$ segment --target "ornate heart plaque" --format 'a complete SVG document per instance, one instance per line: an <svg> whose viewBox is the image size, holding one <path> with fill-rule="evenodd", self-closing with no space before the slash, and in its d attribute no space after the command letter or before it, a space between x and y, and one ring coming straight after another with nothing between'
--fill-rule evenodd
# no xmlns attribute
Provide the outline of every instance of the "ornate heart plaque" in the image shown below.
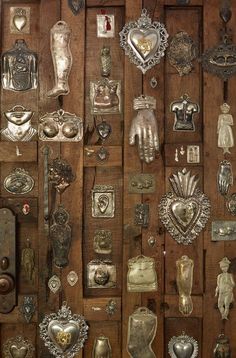
<svg viewBox="0 0 236 358"><path fill-rule="evenodd" d="M59 310L57 314L54 313L46 316L40 325L40 337L43 339L51 354L58 358L73 358L80 350L83 346L87 336L88 327L83 317L77 314L72 314L70 309L64 301L61 309Z"/></svg>
<svg viewBox="0 0 236 358"><path fill-rule="evenodd" d="M129 57L131 62L135 64L142 72L144 74L151 68L155 65L159 63L168 45L167 40L169 35L166 30L164 25L156 21L152 22L151 18L148 15L146 9L143 9L140 17L137 21L126 24L120 33L120 43L121 47L125 50L125 52Z"/></svg>
<svg viewBox="0 0 236 358"><path fill-rule="evenodd" d="M13 22L18 31L22 31L25 26L26 26L27 20L26 16L22 15L15 15L13 18Z"/></svg>
<svg viewBox="0 0 236 358"><path fill-rule="evenodd" d="M197 187L198 180L195 175L191 176L191 173L183 169L182 171L172 175L169 179L173 190L162 197L159 207L159 214L161 220L171 235L178 243L182 243L186 245L192 243L199 233L204 227L210 215L210 204L209 200L204 193L201 192Z"/></svg>
<svg viewBox="0 0 236 358"><path fill-rule="evenodd" d="M34 355L34 350L35 350L32 344L26 339L20 336L17 336L17 337L9 339L3 346L3 351L4 357L9 358L32 358Z"/></svg>
<svg viewBox="0 0 236 358"><path fill-rule="evenodd" d="M193 339L194 338L188 336L183 332L181 336L176 337L172 337L168 345L169 353L169 355L173 358L194 358L198 356L198 345L197 341Z"/></svg>

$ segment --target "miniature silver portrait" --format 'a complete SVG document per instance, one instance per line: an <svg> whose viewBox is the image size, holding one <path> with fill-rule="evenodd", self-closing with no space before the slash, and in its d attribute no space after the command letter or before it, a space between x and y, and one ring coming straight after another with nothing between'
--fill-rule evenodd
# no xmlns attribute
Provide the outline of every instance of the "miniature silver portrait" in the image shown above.
<svg viewBox="0 0 236 358"><path fill-rule="evenodd" d="M100 336L95 338L93 349L92 358L102 358L100 357L108 358L112 358L112 353L111 346L109 340L109 338L104 336Z"/></svg>
<svg viewBox="0 0 236 358"><path fill-rule="evenodd" d="M39 125L38 129L39 135L39 139L45 141L77 142L81 140L83 136L83 123L81 118L74 114L72 114L61 109L51 113L47 113L39 119Z"/></svg>
<svg viewBox="0 0 236 358"><path fill-rule="evenodd" d="M45 316L43 320L39 325L40 331L40 337L44 342L50 353L57 358L62 357L73 358L83 347L86 340L88 336L88 332L89 328L83 316L76 314L72 314L70 307L68 307L66 302L63 302L61 309L56 313L52 313Z"/></svg>
<svg viewBox="0 0 236 358"><path fill-rule="evenodd" d="M155 261L153 258L144 256L142 255L135 257L128 260L127 286L127 292L145 292L156 291L158 287L157 280L157 276L155 266Z"/></svg>
<svg viewBox="0 0 236 358"><path fill-rule="evenodd" d="M178 336L173 336L169 342L168 345L168 352L171 358L180 358L184 357L189 358L196 358L198 355L198 344L196 340L194 338L190 337L183 332L182 331L182 335Z"/></svg>
<svg viewBox="0 0 236 358"><path fill-rule="evenodd" d="M115 37L115 19L114 15L110 14L97 14L97 37L99 38L103 37L104 38L111 38Z"/></svg>
<svg viewBox="0 0 236 358"><path fill-rule="evenodd" d="M117 80L113 80L106 78L102 78L101 80L95 81L90 81L90 96L91 110L91 114L95 115L116 114L121 113L121 81Z"/></svg>
<svg viewBox="0 0 236 358"><path fill-rule="evenodd" d="M22 195L26 194L33 190L35 184L34 180L25 169L21 168L15 168L4 180L3 186L6 191L12 194L17 195L19 194Z"/></svg>
<svg viewBox="0 0 236 358"><path fill-rule="evenodd" d="M146 174L140 173L142 174L136 174L130 175L129 180L128 189L129 193L137 193L141 194L154 193L156 188L156 183L155 176L152 174Z"/></svg>
<svg viewBox="0 0 236 358"><path fill-rule="evenodd" d="M191 101L189 96L185 93L180 99L175 101L171 103L170 107L170 111L175 114L174 115L174 121L173 130L176 131L195 131L194 114L198 113L200 112L200 108L198 104Z"/></svg>
<svg viewBox="0 0 236 358"><path fill-rule="evenodd" d="M233 175L232 166L230 162L226 160L222 160L224 161L220 162L218 171L217 176L217 180L218 190L221 195L226 196L227 196L231 186L233 185Z"/></svg>
<svg viewBox="0 0 236 358"><path fill-rule="evenodd" d="M236 240L236 221L212 221L212 241L232 241Z"/></svg>
<svg viewBox="0 0 236 358"><path fill-rule="evenodd" d="M196 45L190 36L184 31L180 31L173 37L168 48L167 53L170 64L175 67L179 74L181 76L189 74L193 70L193 65L192 61L193 61L197 58L198 50Z"/></svg>
<svg viewBox="0 0 236 358"><path fill-rule="evenodd" d="M102 254L111 254L112 250L112 232L108 230L96 230L94 235L93 248L95 253Z"/></svg>
<svg viewBox="0 0 236 358"><path fill-rule="evenodd" d="M188 145L187 148L187 163L191 164L196 164L200 163L200 147L197 145Z"/></svg>
<svg viewBox="0 0 236 358"><path fill-rule="evenodd" d="M33 345L28 339L24 338L21 336L17 336L7 340L3 345L3 354L4 358L32 358L34 357L35 349Z"/></svg>
<svg viewBox="0 0 236 358"><path fill-rule="evenodd" d="M21 39L17 39L13 48L7 51L2 54L2 85L5 90L20 91L25 91L29 90L36 89L38 85L38 58L37 54L28 48L25 40Z"/></svg>
<svg viewBox="0 0 236 358"><path fill-rule="evenodd" d="M29 34L30 32L30 7L10 7L10 33L14 34L18 34L22 33Z"/></svg>
<svg viewBox="0 0 236 358"><path fill-rule="evenodd" d="M61 282L60 278L56 275L54 275L49 279L48 284L48 286L51 292L52 291L55 295L61 288Z"/></svg>
<svg viewBox="0 0 236 358"><path fill-rule="evenodd" d="M65 21L60 20L51 28L50 35L50 46L53 63L54 71L54 87L46 93L48 97L56 98L62 95L66 95L70 92L68 80L72 65L72 56L70 46L71 30L68 25Z"/></svg>
<svg viewBox="0 0 236 358"><path fill-rule="evenodd" d="M172 190L163 196L159 205L159 215L162 222L172 237L179 243L186 245L191 244L205 226L210 216L210 202L206 195L197 188L198 180L195 174L192 176L190 171L184 169L172 175L169 179L172 189Z"/></svg>
<svg viewBox="0 0 236 358"><path fill-rule="evenodd" d="M21 105L15 105L14 107L3 113L7 120L7 127L1 130L1 134L3 138L11 141L25 141L23 142L29 141L36 135L37 131L31 124L31 120L34 114L35 113L27 109Z"/></svg>
<svg viewBox="0 0 236 358"><path fill-rule="evenodd" d="M128 327L127 346L127 350L131 358L142 358L146 357L155 358L156 356L153 351L151 346L154 339L156 335L157 325L157 317L152 311L145 307L139 307L129 316Z"/></svg>
<svg viewBox="0 0 236 358"><path fill-rule="evenodd" d="M134 211L134 221L135 225L138 225L144 228L147 228L149 224L149 204L145 203L139 203L141 204L136 204Z"/></svg>
<svg viewBox="0 0 236 358"><path fill-rule="evenodd" d="M120 36L120 46L125 50L125 54L129 56L131 62L135 64L142 72L144 74L151 68L160 62L163 56L168 45L167 40L169 36L164 25L156 21L152 22L152 20L149 16L146 9L142 9L141 16L138 20L127 23L119 34Z"/></svg>
<svg viewBox="0 0 236 358"><path fill-rule="evenodd" d="M88 263L87 268L87 287L90 288L111 288L116 287L116 266L112 264L113 263L109 260L93 260Z"/></svg>
<svg viewBox="0 0 236 358"><path fill-rule="evenodd" d="M113 218L115 214L115 191L113 186L107 185L95 185L92 191L92 217L103 218Z"/></svg>

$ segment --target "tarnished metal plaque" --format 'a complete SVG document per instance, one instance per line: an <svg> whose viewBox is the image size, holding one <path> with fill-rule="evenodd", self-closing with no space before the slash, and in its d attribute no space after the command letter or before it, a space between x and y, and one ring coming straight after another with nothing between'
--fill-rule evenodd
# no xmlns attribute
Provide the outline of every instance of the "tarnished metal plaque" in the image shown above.
<svg viewBox="0 0 236 358"><path fill-rule="evenodd" d="M135 175L130 175L129 180L129 184L128 189L129 193L134 193L143 194L154 193L156 188L156 183L155 176L152 174L133 174Z"/></svg>
<svg viewBox="0 0 236 358"><path fill-rule="evenodd" d="M109 260L93 260L88 263L87 268L87 287L90 288L111 288L116 287L116 266L112 264L113 263Z"/></svg>
<svg viewBox="0 0 236 358"><path fill-rule="evenodd" d="M8 339L3 345L3 352L4 358L32 358L34 357L35 349L31 341L22 337L23 336L18 336Z"/></svg>
<svg viewBox="0 0 236 358"><path fill-rule="evenodd" d="M10 33L19 34L25 33L28 34L30 33L30 7L10 7Z"/></svg>
<svg viewBox="0 0 236 358"><path fill-rule="evenodd" d="M114 217L115 211L115 192L113 186L105 185L95 185L93 190L92 191L92 217L106 218L110 218Z"/></svg>
<svg viewBox="0 0 236 358"><path fill-rule="evenodd" d="M142 204L136 204L135 209L135 213L134 221L135 225L138 225L144 227L142 228L147 228L149 224L149 204L145 203L140 203Z"/></svg>
<svg viewBox="0 0 236 358"><path fill-rule="evenodd" d="M191 164L191 163L195 164L200 163L200 147L197 145L188 145L187 148L187 163Z"/></svg>
<svg viewBox="0 0 236 358"><path fill-rule="evenodd" d="M236 240L236 221L213 221L212 224L212 241L225 241L229 240L232 241Z"/></svg>
<svg viewBox="0 0 236 358"><path fill-rule="evenodd" d="M110 254L112 251L112 232L108 230L96 230L95 232L93 246L95 252L99 254Z"/></svg>
<svg viewBox="0 0 236 358"><path fill-rule="evenodd" d="M116 114L121 113L121 80L111 80L107 78L102 78L101 80L95 81L90 81L90 94L91 110L91 114L95 115Z"/></svg>

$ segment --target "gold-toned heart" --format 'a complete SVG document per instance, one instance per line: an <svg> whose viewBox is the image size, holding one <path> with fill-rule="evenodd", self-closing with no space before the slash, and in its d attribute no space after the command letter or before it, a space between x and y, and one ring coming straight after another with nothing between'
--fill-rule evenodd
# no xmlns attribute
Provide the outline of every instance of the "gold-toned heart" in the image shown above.
<svg viewBox="0 0 236 358"><path fill-rule="evenodd" d="M131 30L129 35L130 39L130 44L137 56L144 62L148 61L148 60L154 56L159 46L160 42L160 36L158 32L153 29L145 30L138 29L134 29L132 30Z"/></svg>
<svg viewBox="0 0 236 358"><path fill-rule="evenodd" d="M57 347L63 352L69 351L77 342L79 338L80 332L78 325L74 322L73 321L69 321L69 323L63 323L59 321L55 320L56 321L51 321L48 327L48 332L49 336Z"/></svg>

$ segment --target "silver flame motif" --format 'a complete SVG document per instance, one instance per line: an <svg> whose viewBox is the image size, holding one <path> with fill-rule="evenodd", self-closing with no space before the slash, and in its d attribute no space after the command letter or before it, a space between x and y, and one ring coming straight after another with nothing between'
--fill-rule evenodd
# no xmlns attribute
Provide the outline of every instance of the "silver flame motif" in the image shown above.
<svg viewBox="0 0 236 358"><path fill-rule="evenodd" d="M169 179L173 191L169 192L163 196L159 205L159 215L162 222L172 237L179 243L186 245L191 244L205 226L210 215L210 202L206 195L197 188L198 180L195 174L191 176L191 172L185 169L172 175Z"/></svg>

